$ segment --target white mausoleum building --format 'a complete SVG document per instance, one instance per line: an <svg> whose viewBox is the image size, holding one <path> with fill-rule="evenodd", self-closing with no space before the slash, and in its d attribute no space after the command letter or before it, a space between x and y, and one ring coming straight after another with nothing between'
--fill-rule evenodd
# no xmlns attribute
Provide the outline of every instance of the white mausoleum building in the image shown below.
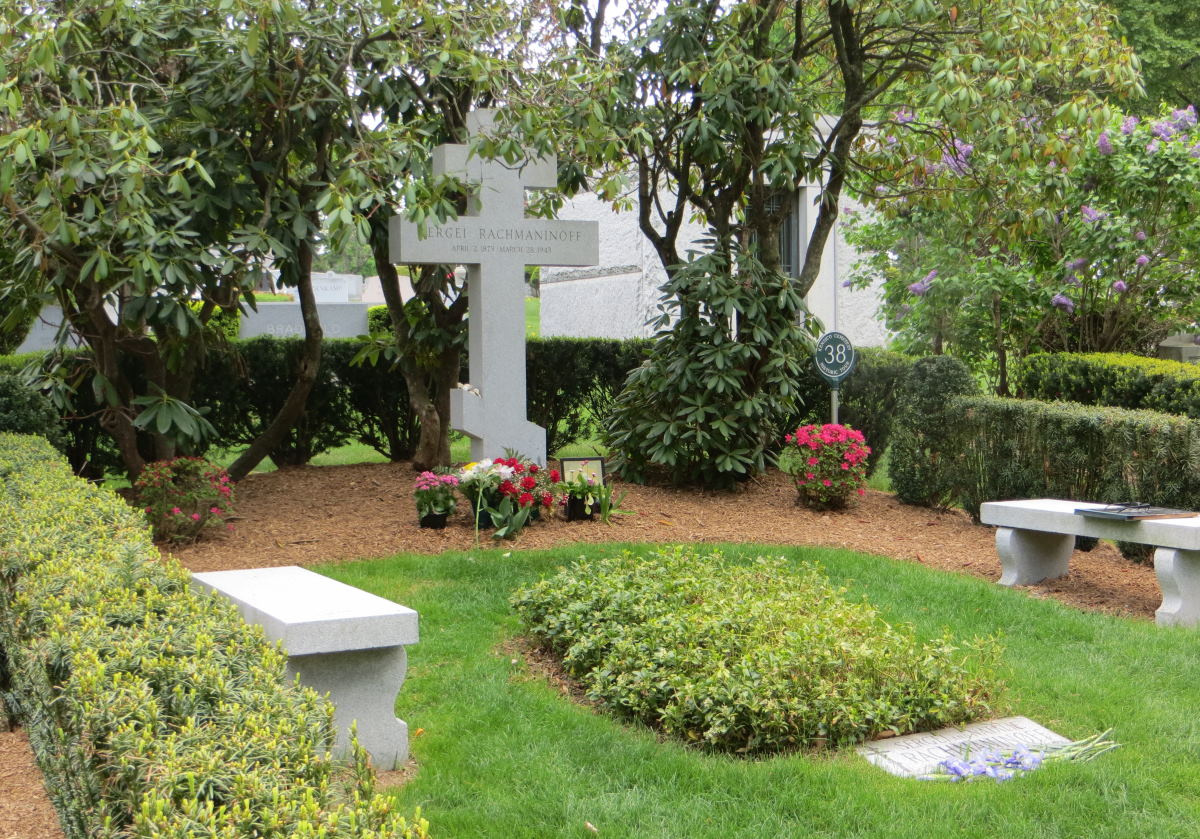
<svg viewBox="0 0 1200 839"><path fill-rule="evenodd" d="M541 269L541 334L546 337L593 337L616 338L649 337L654 333L648 323L659 316L660 288L667 278L656 252L638 228L636 209L617 213L608 204L588 192L566 202L557 217L597 221L600 225L600 265L579 269L549 268ZM842 286L858 256L842 238L840 215L824 252L819 276L807 296L808 307L823 325L823 331L841 331L857 346L882 346L889 335L876 318L878 288L854 290ZM819 192L815 187L805 187L797 192L793 212L784 224L780 237L783 265L794 277L798 273L817 212L812 202ZM681 254L704 235L704 226L687 222L681 234ZM860 209L845 198L841 206Z"/></svg>

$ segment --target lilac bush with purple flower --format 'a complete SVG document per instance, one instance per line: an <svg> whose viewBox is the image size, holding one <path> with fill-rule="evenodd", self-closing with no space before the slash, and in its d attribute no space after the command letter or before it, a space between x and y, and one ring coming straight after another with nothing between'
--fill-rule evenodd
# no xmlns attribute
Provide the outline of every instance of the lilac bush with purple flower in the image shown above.
<svg viewBox="0 0 1200 839"><path fill-rule="evenodd" d="M1151 353L1164 336L1200 319L1200 125L1195 108L1180 108L1149 118L1115 115L1087 137L1030 119L1012 126L1011 142L1041 143L1043 160L1014 167L1012 158L971 137L946 137L914 154L907 124L894 126L898 142L879 149L911 183L881 189L872 209L846 225L847 238L865 257L854 274L855 288L883 281L883 315L902 348L915 353L943 352L957 356L1004 393L1011 362L1033 351ZM936 122L917 113L913 122L927 130ZM926 199L916 190L936 185L936 197ZM992 192L978 188L991 179Z"/></svg>

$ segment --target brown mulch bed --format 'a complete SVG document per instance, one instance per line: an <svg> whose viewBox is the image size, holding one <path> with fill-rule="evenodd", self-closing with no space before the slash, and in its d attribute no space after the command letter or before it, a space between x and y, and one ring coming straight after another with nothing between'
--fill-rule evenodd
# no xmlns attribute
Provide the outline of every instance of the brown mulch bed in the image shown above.
<svg viewBox="0 0 1200 839"><path fill-rule="evenodd" d="M873 553L996 581L1001 573L991 528L973 524L962 511L935 512L898 503L890 494L871 491L842 512L815 513L794 504L795 492L785 475L773 472L728 494L618 484L617 493L627 491L623 507L633 514L615 517L610 525L594 522L567 522L557 518L527 527L515 540L499 543L483 535L483 546L534 549L588 542L758 542L766 544L832 546ZM251 476L238 485L236 506L239 518L233 530L171 551L190 570L199 571L344 561L385 556L399 552L435 553L473 548L476 538L466 513L453 515L445 531L419 529L411 492L413 472L408 463L296 468ZM1103 543L1094 550L1073 555L1070 576L1029 588L1034 597L1053 597L1072 606L1122 616L1151 619L1162 598L1152 568L1125 561L1112 545Z"/></svg>
<svg viewBox="0 0 1200 839"><path fill-rule="evenodd" d="M795 492L785 475L772 473L729 494L619 485L627 494L623 505L632 515L616 517L611 525L594 522L543 521L528 528L511 542L496 543L484 534L482 545L534 550L585 542L756 542L765 544L831 546L877 554L995 581L1001 573L991 528L973 524L962 511L935 512L900 504L889 494L871 491L842 513L815 513L794 505ZM473 548L476 538L465 513L456 514L444 531L419 529L411 492L414 473L408 463L296 468L250 476L238 485L235 528L171 552L191 571L311 564L380 557L399 552L436 553ZM1028 588L1031 597L1051 597L1072 606L1124 617L1151 619L1162 598L1152 568L1125 561L1111 544L1103 543L1090 552L1075 552L1068 577ZM0 839L62 837L21 733L0 734Z"/></svg>

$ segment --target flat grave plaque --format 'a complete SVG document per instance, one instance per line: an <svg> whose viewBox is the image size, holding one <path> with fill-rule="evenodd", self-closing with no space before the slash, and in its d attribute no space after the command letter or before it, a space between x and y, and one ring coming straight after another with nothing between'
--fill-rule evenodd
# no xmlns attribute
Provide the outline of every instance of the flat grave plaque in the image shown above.
<svg viewBox="0 0 1200 839"><path fill-rule="evenodd" d="M867 743L857 748L858 753L874 765L900 777L919 777L933 773L942 761L953 759L964 759L984 751L1009 751L1023 747L1033 751L1050 746L1068 744L1070 740L1024 717L1011 717L971 724L963 728L952 727L930 732L917 733Z"/></svg>

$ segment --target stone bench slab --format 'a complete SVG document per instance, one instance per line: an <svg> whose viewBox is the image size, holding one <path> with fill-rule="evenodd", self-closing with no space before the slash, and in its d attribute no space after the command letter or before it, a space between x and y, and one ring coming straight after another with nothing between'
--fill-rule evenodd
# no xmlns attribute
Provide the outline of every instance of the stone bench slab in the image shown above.
<svg viewBox="0 0 1200 839"><path fill-rule="evenodd" d="M986 502L981 505L980 516L982 523L997 526L1117 540L1185 550L1200 550L1200 516L1191 518L1123 521L1092 518L1075 514L1075 508L1092 507L1101 508L1109 505L1057 499L1032 499L1026 500Z"/></svg>
<svg viewBox="0 0 1200 839"><path fill-rule="evenodd" d="M1102 538L1155 546L1154 567L1163 597L1162 604L1156 612L1156 622L1162 625L1195 625L1200 623L1200 517L1124 521L1094 518L1076 514L1075 509L1085 507L1103 507L1108 505L1057 499L986 502L980 506L981 523L997 526L996 544L1002 567L1001 586L1030 585L1067 575L1076 536Z"/></svg>
<svg viewBox="0 0 1200 839"><path fill-rule="evenodd" d="M414 610L297 566L283 567L198 573L191 575L194 583L223 595L235 603L246 622L261 625L271 641L280 641L291 656L416 644L418 640L418 615Z"/></svg>
<svg viewBox="0 0 1200 839"><path fill-rule="evenodd" d="M337 729L336 752L344 755L348 752L350 726L355 723L359 742L371 755L376 765L387 770L406 762L408 754L407 724L395 717L394 700L404 680L407 667L406 646L418 641L418 615L414 610L340 582L296 566L200 573L192 574L192 586L219 594L234 602L245 622L261 625L270 641L281 642L288 657L287 678L299 675L301 682L319 693L328 695L335 708L334 722Z"/></svg>

